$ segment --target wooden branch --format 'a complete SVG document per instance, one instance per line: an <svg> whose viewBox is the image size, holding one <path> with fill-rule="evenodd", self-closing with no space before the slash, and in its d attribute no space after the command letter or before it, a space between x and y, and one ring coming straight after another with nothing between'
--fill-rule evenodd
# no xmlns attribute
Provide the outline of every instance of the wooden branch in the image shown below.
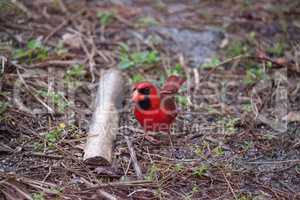
<svg viewBox="0 0 300 200"><path fill-rule="evenodd" d="M143 178L142 172L137 160L136 154L133 146L131 142L128 137L129 136L125 136L125 138L130 154L133 165L133 167L135 171L136 175L138 179L138 180L142 180Z"/></svg>
<svg viewBox="0 0 300 200"><path fill-rule="evenodd" d="M119 120L119 111L121 107L124 97L125 85L126 85L122 75L120 71L114 70L110 70L101 76L96 96L96 100L95 105L93 116L89 128L88 137L86 145L84 151L84 162L94 165L107 165L111 163L112 159L112 152L113 142L116 136L118 130Z"/></svg>

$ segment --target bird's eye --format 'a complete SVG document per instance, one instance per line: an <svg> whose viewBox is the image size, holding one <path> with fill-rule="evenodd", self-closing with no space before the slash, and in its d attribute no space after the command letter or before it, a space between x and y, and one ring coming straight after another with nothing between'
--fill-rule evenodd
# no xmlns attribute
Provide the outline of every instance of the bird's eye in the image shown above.
<svg viewBox="0 0 300 200"><path fill-rule="evenodd" d="M138 90L139 93L145 95L149 95L150 93L150 88L142 88Z"/></svg>

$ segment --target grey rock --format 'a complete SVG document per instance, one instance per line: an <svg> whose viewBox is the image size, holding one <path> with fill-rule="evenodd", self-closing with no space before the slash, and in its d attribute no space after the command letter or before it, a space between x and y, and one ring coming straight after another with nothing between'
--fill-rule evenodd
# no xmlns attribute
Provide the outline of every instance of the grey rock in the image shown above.
<svg viewBox="0 0 300 200"><path fill-rule="evenodd" d="M206 62L216 55L216 52L225 36L223 32L219 30L215 29L209 29L202 31L197 31L189 29L183 28L182 29L174 28L157 27L153 29L160 34L164 35L164 39L167 38L167 40L164 40L164 45L169 48L177 52L181 52L187 57L188 57L192 64L192 67L196 67Z"/></svg>

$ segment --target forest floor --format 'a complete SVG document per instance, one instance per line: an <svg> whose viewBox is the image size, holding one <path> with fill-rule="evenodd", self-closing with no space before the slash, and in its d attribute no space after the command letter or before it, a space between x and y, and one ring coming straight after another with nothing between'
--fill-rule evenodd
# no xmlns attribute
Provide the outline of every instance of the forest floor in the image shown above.
<svg viewBox="0 0 300 200"><path fill-rule="evenodd" d="M300 2L289 0L238 1L234 0L219 1L195 0L184 3L180 1L111 1L76 1L72 0L34 1L0 1L0 67L0 199L223 199L247 200L254 199L300 199ZM187 82L176 97L180 111L172 130L173 150L164 134L153 135L161 140L163 144L156 145L145 141L142 145L143 131L133 116L129 90L121 115L120 128L115 142L112 166L89 166L82 161L86 135L93 110L97 81L101 76L101 72L113 68L120 69L128 81L128 85L144 80L150 80L160 87L169 74L185 75ZM132 142L144 178L139 179L136 175L124 135Z"/></svg>

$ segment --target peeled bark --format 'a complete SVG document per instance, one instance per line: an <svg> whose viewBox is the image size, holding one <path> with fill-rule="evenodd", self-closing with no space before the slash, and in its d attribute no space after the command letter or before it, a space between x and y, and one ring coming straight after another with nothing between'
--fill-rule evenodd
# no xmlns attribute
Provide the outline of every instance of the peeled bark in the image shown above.
<svg viewBox="0 0 300 200"><path fill-rule="evenodd" d="M88 137L86 145L84 151L84 162L93 165L109 165L112 161L112 154L113 142L115 138L118 131L119 119L119 113L124 97L125 85L125 81L120 71L114 70L110 70L101 76L96 96L95 106L93 116L89 128Z"/></svg>

